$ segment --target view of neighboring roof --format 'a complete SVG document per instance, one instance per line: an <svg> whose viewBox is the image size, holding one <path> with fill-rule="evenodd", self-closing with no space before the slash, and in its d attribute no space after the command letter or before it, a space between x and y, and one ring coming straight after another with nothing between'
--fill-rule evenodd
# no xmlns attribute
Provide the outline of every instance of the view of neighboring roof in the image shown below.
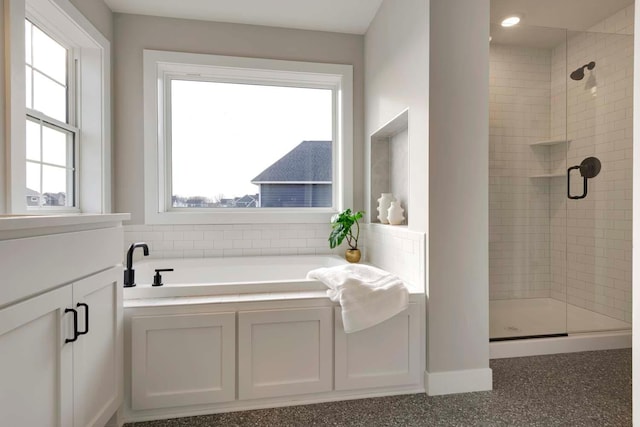
<svg viewBox="0 0 640 427"><path fill-rule="evenodd" d="M26 190L26 196L41 196L41 193L38 192L27 187Z"/></svg>
<svg viewBox="0 0 640 427"><path fill-rule="evenodd" d="M251 182L255 184L266 183L292 182L317 183L330 183L332 180L332 141L303 141L297 146L254 178Z"/></svg>

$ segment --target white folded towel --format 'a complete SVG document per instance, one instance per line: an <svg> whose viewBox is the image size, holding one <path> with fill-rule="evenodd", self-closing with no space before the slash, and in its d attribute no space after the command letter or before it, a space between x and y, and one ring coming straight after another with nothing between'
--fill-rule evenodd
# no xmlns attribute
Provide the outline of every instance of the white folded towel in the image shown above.
<svg viewBox="0 0 640 427"><path fill-rule="evenodd" d="M330 289L326 292L332 301L339 302L342 308L342 316L344 329L346 333L356 332L378 324L394 316L407 308L408 304L408 289L402 280L393 274L371 266L359 264L349 264L328 268L319 268L311 271L307 274L307 278L321 281Z"/></svg>

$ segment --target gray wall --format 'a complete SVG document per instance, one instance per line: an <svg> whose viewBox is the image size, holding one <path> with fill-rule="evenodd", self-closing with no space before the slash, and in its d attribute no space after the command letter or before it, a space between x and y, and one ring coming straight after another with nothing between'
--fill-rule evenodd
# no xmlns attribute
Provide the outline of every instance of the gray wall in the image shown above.
<svg viewBox="0 0 640 427"><path fill-rule="evenodd" d="M365 36L365 53L366 111L365 138L369 139L372 134L403 111L409 107L408 149L409 169L409 191L404 204L408 207L409 229L425 232L428 226L428 147L429 45L428 0L385 0ZM373 195L376 200L380 195Z"/></svg>
<svg viewBox="0 0 640 427"><path fill-rule="evenodd" d="M430 60L429 209L428 338L428 372L466 370L488 368L489 358L488 285L488 189L489 23L489 0L431 0L430 19Z"/></svg>
<svg viewBox="0 0 640 427"><path fill-rule="evenodd" d="M113 14L109 8L104 2L103 0L69 0L108 40L113 41Z"/></svg>
<svg viewBox="0 0 640 427"><path fill-rule="evenodd" d="M488 320L488 140L489 0L385 0L365 37L366 99L366 133L367 137L403 110L409 107L409 229L427 232L429 245L427 257L427 372L432 373L487 369L489 365ZM459 392L473 386L462 385ZM483 382L479 388L491 387Z"/></svg>
<svg viewBox="0 0 640 427"><path fill-rule="evenodd" d="M142 59L143 49L150 49L302 61L347 64L354 66L354 209L363 208L363 161L362 157L363 147L363 67L363 36L234 24L120 14L116 14L114 27L115 95L115 212L132 212L132 223L144 224L143 139L143 93Z"/></svg>

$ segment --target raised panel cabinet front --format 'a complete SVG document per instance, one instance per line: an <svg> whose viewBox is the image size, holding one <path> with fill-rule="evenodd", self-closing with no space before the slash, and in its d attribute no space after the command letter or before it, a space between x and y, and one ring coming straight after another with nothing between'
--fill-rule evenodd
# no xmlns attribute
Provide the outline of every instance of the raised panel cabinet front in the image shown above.
<svg viewBox="0 0 640 427"><path fill-rule="evenodd" d="M202 314L145 316L131 318L132 360L132 408L136 410L205 404L230 401L235 400L235 313L206 313Z"/></svg>
<svg viewBox="0 0 640 427"><path fill-rule="evenodd" d="M238 317L238 361L239 399L251 399L330 391L332 387L332 363L333 359L331 307L300 309L253 311L239 312Z"/></svg>
<svg viewBox="0 0 640 427"><path fill-rule="evenodd" d="M335 390L347 390L369 388L398 386L415 384L420 381L420 371L419 367L421 338L419 334L419 304L409 304L408 309L379 324L364 330L348 334L344 332L340 307L335 307Z"/></svg>

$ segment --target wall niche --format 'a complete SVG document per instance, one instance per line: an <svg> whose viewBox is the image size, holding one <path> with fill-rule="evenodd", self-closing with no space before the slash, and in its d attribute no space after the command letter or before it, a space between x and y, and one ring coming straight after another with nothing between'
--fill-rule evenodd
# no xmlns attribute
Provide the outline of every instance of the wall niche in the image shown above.
<svg viewBox="0 0 640 427"><path fill-rule="evenodd" d="M370 223L378 223L377 199L384 193L392 193L404 209L405 220L402 225L408 224L409 190L409 164L408 109L402 112L370 136L370 190L369 217Z"/></svg>

